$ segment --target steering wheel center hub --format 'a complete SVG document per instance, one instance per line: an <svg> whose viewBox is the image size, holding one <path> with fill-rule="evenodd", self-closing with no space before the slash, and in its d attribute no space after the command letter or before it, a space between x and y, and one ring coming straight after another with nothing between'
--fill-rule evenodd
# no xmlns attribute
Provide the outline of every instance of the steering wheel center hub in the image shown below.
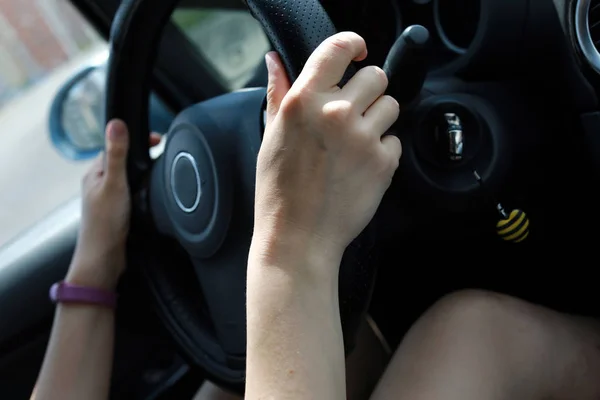
<svg viewBox="0 0 600 400"><path fill-rule="evenodd" d="M152 179L156 182L151 187L155 188L151 194L151 200L156 204L163 204L162 208L154 206L154 217L161 231L175 236L191 255L200 258L210 257L218 250L228 232L230 217L230 191L231 183L227 173L228 168L222 160L221 154L216 154L207 138L199 128L191 123L181 122L171 129L164 153L159 162L163 166L154 170Z"/></svg>
<svg viewBox="0 0 600 400"><path fill-rule="evenodd" d="M188 213L192 213L198 208L202 193L202 188L200 174L194 157L189 152L180 152L175 158L171 166L171 191L176 203L183 212Z"/></svg>

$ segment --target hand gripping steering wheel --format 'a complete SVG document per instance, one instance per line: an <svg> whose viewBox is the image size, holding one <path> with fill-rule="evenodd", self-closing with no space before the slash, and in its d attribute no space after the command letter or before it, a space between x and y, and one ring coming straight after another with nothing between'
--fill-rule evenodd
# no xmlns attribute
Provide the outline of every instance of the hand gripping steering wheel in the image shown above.
<svg viewBox="0 0 600 400"><path fill-rule="evenodd" d="M185 354L218 381L242 387L245 374L246 331L245 327L246 263L252 235L256 163L263 129L262 113L266 90L261 88L230 93L187 108L176 117L169 130L165 150L159 159L152 161L148 152L148 103L152 72L161 33L178 1L174 0L123 0L112 27L107 97L107 120L120 117L130 129L131 144L128 157L128 174L134 207L129 250L130 266L140 268L148 283L163 321ZM284 63L291 81L297 78L310 54L326 38L336 33L334 25L318 0L247 0L248 7L261 24ZM373 230L368 227L346 250L340 270L340 308L346 351L350 350L359 323L368 305L375 275ZM349 79L357 69L350 65L344 80Z"/></svg>

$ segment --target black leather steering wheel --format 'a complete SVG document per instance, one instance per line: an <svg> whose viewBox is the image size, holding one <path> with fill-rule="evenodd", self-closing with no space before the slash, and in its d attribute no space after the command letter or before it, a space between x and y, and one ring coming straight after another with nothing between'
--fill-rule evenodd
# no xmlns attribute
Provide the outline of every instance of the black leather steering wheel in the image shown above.
<svg viewBox="0 0 600 400"><path fill-rule="evenodd" d="M107 119L120 118L126 122L130 130L131 142L128 160L128 175L134 204L129 263L139 265L145 276L165 324L181 347L193 362L202 367L216 380L234 385L243 384L245 372L245 296L247 256L252 236L256 161L263 129L262 113L265 97L265 88L241 91L221 96L185 109L177 116L168 133L164 154L153 163L148 152L148 103L152 72L161 33L178 0L124 0L113 22L107 91ZM297 78L310 54L322 41L336 32L335 27L318 0L247 0L248 7L261 24L275 48L280 54L292 82ZM368 304L375 276L372 229L367 228L348 248L343 258L340 275L340 307L346 350L351 349L354 335ZM345 81L354 74L355 69L352 65L347 72ZM191 281L195 278L199 284L197 291Z"/></svg>

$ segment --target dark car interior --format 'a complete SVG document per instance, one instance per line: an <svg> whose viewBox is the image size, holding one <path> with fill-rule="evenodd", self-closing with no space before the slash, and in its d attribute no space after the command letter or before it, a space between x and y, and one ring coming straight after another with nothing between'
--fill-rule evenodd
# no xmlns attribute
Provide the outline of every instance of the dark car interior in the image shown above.
<svg viewBox="0 0 600 400"><path fill-rule="evenodd" d="M364 65L383 66L390 81L388 92L400 100L402 113L393 131L403 142L403 155L398 172L371 225L348 247L340 272L340 305L346 350L351 353L358 323L368 312L392 347L397 347L407 329L426 308L443 295L462 288L482 288L507 293L566 312L596 316L598 293L587 263L594 265L596 232L599 225L600 119L600 1L594 0L246 0L70 0L111 45L106 92L106 118L124 118L133 133L128 170L134 205L128 268L120 287L111 399L191 399L205 378L233 391L243 392L245 355L245 263L252 233L255 164L264 125L266 69L261 62L243 89L230 92L207 61L169 16L175 8L236 9L251 13L261 24L273 48L280 53L292 80L298 76L307 57L321 41L336 31L352 30L366 38L369 58L348 68L348 76ZM79 220L79 199L72 200L0 250L0 392L5 399L30 398L51 329L53 306L47 298L49 286L65 276L74 249ZM179 199L190 195L194 182L178 187L168 179L182 152L193 156L201 171L210 171L206 179L210 202L183 214ZM150 129L167 133L164 154L152 161L145 148Z"/></svg>

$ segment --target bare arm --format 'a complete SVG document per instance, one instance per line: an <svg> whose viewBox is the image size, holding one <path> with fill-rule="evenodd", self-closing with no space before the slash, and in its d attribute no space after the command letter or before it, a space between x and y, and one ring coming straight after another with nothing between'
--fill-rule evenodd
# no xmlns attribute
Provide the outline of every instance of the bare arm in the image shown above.
<svg viewBox="0 0 600 400"><path fill-rule="evenodd" d="M106 308L81 305L59 305L57 309L50 341L42 369L33 398L37 400L54 399L68 400L73 399L104 400L108 399L111 368L113 357L113 342L114 318L113 311Z"/></svg>
<svg viewBox="0 0 600 400"><path fill-rule="evenodd" d="M113 121L107 127L107 149L105 158L99 157L83 180L82 219L75 254L65 282L75 285L114 291L118 281L125 268L125 245L129 224L130 202L126 173L126 161L129 139L127 129L121 121ZM114 310L96 305L61 304L57 307L50 340L42 367L32 399L39 400L57 399L64 400L108 400L113 357L114 325ZM160 136L152 135L150 145L159 143Z"/></svg>
<svg viewBox="0 0 600 400"><path fill-rule="evenodd" d="M266 56L269 73L267 124L258 160L256 190L254 235L249 258L247 290L247 360L246 399L346 399L344 351L338 300L338 277L340 261L346 247L364 228L373 216L399 163L401 145L395 136L382 136L398 118L399 106L393 98L383 95L387 86L385 74L377 67L362 68L341 90L337 85L352 60L363 60L368 53L364 40L354 33L344 32L327 39L310 57L298 79L291 88L280 59L272 53Z"/></svg>
<svg viewBox="0 0 600 400"><path fill-rule="evenodd" d="M335 399L346 399L344 351L338 301L337 274L328 276L302 276L299 272L307 269L335 271L340 259L330 259L314 253L310 256L300 251L276 260L265 257L264 249L259 245L251 251L248 272L248 338L247 399L292 399L296 398ZM303 246L299 242L296 248L300 250Z"/></svg>

